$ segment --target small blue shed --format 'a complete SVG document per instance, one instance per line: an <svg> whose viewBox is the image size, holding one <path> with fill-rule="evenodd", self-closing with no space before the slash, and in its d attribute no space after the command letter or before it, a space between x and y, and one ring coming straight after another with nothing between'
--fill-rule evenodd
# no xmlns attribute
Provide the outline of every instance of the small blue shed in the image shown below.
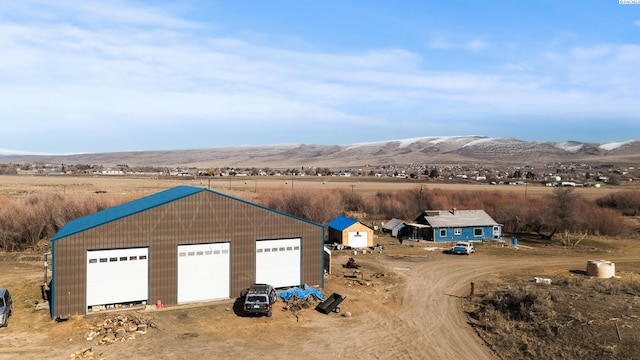
<svg viewBox="0 0 640 360"><path fill-rule="evenodd" d="M328 241L334 243L342 244L356 248L364 248L373 246L374 240L374 236L373 229L361 223L357 220L344 216L340 216L327 223L328 233Z"/></svg>

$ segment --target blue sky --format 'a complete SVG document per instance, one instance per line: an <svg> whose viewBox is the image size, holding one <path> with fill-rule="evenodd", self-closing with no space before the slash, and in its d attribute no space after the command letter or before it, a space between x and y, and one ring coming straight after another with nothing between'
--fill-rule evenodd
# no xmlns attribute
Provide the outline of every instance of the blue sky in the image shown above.
<svg viewBox="0 0 640 360"><path fill-rule="evenodd" d="M582 1L376 1L278 1L237 0L147 1L0 0L0 148L39 153L63 153L185 149L234 145L292 144L344 144L432 136L481 135L536 141L579 141L600 143L640 138L640 5L620 5L614 0Z"/></svg>

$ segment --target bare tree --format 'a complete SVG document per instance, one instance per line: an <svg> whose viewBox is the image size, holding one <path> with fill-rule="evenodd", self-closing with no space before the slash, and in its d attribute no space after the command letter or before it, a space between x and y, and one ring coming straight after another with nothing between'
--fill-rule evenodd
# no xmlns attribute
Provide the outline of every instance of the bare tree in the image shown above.
<svg viewBox="0 0 640 360"><path fill-rule="evenodd" d="M580 196L574 192L574 189L569 187L557 187L554 191L550 198L549 208L546 214L541 214L539 225L536 232L546 239L552 239L557 232L569 231L573 230L578 220L578 212L580 205Z"/></svg>

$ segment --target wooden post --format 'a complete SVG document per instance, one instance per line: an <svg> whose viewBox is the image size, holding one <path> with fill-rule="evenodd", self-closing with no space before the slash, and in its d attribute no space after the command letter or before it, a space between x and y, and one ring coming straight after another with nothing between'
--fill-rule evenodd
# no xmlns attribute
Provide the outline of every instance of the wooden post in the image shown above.
<svg viewBox="0 0 640 360"><path fill-rule="evenodd" d="M474 284L475 286L474 282L471 282L470 285L470 293L469 298L472 298L474 295Z"/></svg>

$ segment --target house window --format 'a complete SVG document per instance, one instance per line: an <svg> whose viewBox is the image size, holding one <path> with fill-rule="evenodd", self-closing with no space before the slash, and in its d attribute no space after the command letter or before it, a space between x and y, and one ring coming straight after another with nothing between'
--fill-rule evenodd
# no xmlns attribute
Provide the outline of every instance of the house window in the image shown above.
<svg viewBox="0 0 640 360"><path fill-rule="evenodd" d="M455 228L454 230L454 234L457 235L461 235L462 233L462 229L460 228Z"/></svg>
<svg viewBox="0 0 640 360"><path fill-rule="evenodd" d="M446 237L447 234L446 229L440 229L440 237Z"/></svg>
<svg viewBox="0 0 640 360"><path fill-rule="evenodd" d="M482 236L483 232L482 234L482 228L474 228L474 236L479 237L477 236Z"/></svg>

